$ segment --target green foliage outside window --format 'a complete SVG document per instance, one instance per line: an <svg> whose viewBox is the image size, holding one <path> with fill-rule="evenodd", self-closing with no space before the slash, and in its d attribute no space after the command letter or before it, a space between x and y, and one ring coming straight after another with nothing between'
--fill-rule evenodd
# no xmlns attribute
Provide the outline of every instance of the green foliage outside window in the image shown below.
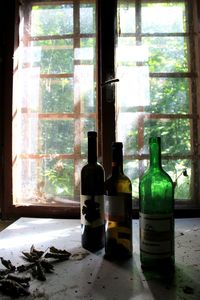
<svg viewBox="0 0 200 300"><path fill-rule="evenodd" d="M144 107L144 112L151 114L189 114L189 78L157 78L150 77L150 103ZM188 72L187 52L188 40L184 37L159 37L143 37L141 43L148 47L149 59L143 64L149 67L149 72L177 72L181 73ZM73 39L50 40L33 42L35 60L33 66L40 69L42 74L54 74L73 73L75 69L75 52ZM189 155L191 151L190 121L184 119L164 119L158 120L144 119L144 142L147 147L149 135L162 136L163 154ZM41 79L40 86L40 104L39 111L43 113L74 113L74 87L76 83L71 79L66 79ZM72 154L74 150L74 120L44 120L40 122L41 132L38 153L61 154ZM40 6L34 6L33 11L33 30L32 34L40 36L73 33L73 10L71 4L58 6L46 6L41 10ZM46 183L44 192L56 195L73 197L73 165L71 160L52 160L46 166L43 174ZM164 166L174 180L179 179L175 196L180 199L189 199L191 195L190 187L191 161L182 159L164 161ZM82 33L94 33L95 24L94 9L89 5L82 5L80 11L81 29ZM81 97L83 112L96 112L95 82L92 89L84 91ZM125 165L125 170L132 180L133 188L133 196L137 196L139 172L139 162L127 161ZM137 144L137 130L133 128L128 132L125 146L127 154L134 152L138 155L139 151ZM87 130L94 130L96 126L93 120L83 119L81 125L83 130L81 142L81 154L86 153L87 147L85 138ZM80 48L92 48L95 54L95 40L91 38L81 39ZM178 176L187 170L187 176ZM90 63L96 68L93 58ZM145 28L148 33L148 23ZM169 7L165 3L162 7Z"/></svg>

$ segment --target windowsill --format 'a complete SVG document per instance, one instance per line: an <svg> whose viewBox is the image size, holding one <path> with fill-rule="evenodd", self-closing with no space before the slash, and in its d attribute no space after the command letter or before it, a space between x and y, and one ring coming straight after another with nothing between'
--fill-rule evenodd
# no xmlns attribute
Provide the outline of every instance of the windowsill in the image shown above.
<svg viewBox="0 0 200 300"><path fill-rule="evenodd" d="M35 279L31 280L29 291L35 296L43 294L44 298L64 300L65 299L93 299L97 300L108 299L118 300L125 299L135 299L138 297L144 300L163 299L179 300L188 298L188 293L192 294L192 299L196 300L200 298L200 288L198 279L200 275L199 250L200 248L200 218L192 219L178 219L175 223L175 246L176 268L175 274L172 282L167 281L151 274L143 273L140 266L139 253L139 224L138 220L133 220L133 258L123 262L111 262L104 259L104 250L95 253L91 253L81 248L80 236L81 238L80 220L70 220L35 218L20 218L0 233L0 238L1 242L0 249L1 256L7 259L10 259L13 264L18 265L24 262L21 256L21 251L29 251L33 243L36 249L45 251L49 246L54 246L60 249L66 249L72 253L71 258L67 261L54 264L55 271L50 274L46 274L46 281L42 282Z"/></svg>

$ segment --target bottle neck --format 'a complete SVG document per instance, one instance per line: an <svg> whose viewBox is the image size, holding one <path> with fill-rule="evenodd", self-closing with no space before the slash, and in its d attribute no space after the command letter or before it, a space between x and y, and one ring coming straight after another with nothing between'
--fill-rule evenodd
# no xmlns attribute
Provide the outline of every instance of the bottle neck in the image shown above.
<svg viewBox="0 0 200 300"><path fill-rule="evenodd" d="M160 138L150 138L150 167L153 168L161 168L161 143Z"/></svg>
<svg viewBox="0 0 200 300"><path fill-rule="evenodd" d="M88 137L88 163L96 163L97 161L97 144L96 137L94 136L90 137Z"/></svg>
<svg viewBox="0 0 200 300"><path fill-rule="evenodd" d="M114 148L113 146L112 153L112 175L123 174L123 157L122 148Z"/></svg>

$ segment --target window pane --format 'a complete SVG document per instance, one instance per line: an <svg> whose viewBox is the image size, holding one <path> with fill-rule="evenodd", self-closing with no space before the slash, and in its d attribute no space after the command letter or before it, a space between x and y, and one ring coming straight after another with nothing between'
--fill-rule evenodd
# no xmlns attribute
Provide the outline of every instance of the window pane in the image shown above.
<svg viewBox="0 0 200 300"><path fill-rule="evenodd" d="M73 49L73 41L71 38L66 40L56 40L44 41L34 42L31 50L32 52L30 57L33 68L38 68L41 73L46 74L73 73L73 62L74 58Z"/></svg>
<svg viewBox="0 0 200 300"><path fill-rule="evenodd" d="M191 179L192 164L191 160L182 159L176 160L167 160L163 159L163 167L165 171L169 174L175 184L175 199L180 200L188 200L192 198L192 186L191 182L192 178Z"/></svg>
<svg viewBox="0 0 200 300"><path fill-rule="evenodd" d="M139 184L139 174L142 174L141 169L141 161L132 159L128 160L129 159L124 159L124 173L130 178L132 185L132 195L134 199L138 199L139 197L139 192L138 188ZM143 171L147 168L148 164L147 160L143 160L142 163L142 167Z"/></svg>
<svg viewBox="0 0 200 300"><path fill-rule="evenodd" d="M187 62L188 57L187 44L186 38L182 37L147 37L142 39L142 43L148 48L149 54L149 58L148 63L150 72L188 72L188 60Z"/></svg>
<svg viewBox="0 0 200 300"><path fill-rule="evenodd" d="M80 32L83 33L94 33L95 31L95 7L94 5L86 4L82 4L80 8Z"/></svg>
<svg viewBox="0 0 200 300"><path fill-rule="evenodd" d="M79 40L81 41L80 47L75 49L75 54L76 64L74 67L74 74L77 87L76 89L76 93L81 99L81 112L85 113L96 112L96 75L95 71L96 67L95 58L95 48L96 44L95 39L91 38L83 38Z"/></svg>
<svg viewBox="0 0 200 300"><path fill-rule="evenodd" d="M168 2L164 3L142 4L142 32L145 33L180 33L185 31L186 24L185 11L185 5L182 3L169 3Z"/></svg>
<svg viewBox="0 0 200 300"><path fill-rule="evenodd" d="M40 82L39 96L41 103L41 104L38 109L40 112L53 113L58 113L73 112L74 110L74 93L73 88L74 82L72 78L60 78L56 79L50 78L52 79L41 79Z"/></svg>
<svg viewBox="0 0 200 300"><path fill-rule="evenodd" d="M117 115L117 123L118 127L117 128L117 140L123 142L123 147L125 155L132 155L138 153L138 123L139 115L136 113L129 113L131 112L124 113L122 112Z"/></svg>
<svg viewBox="0 0 200 300"><path fill-rule="evenodd" d="M73 160L51 159L44 159L43 162L42 166L43 190L45 198L48 195L52 197L47 201L51 201L51 204L58 202L59 202L59 199L51 196L62 196L62 201L64 201L66 196L67 197L71 197L72 198L74 192L73 189L74 184L73 180L74 168Z"/></svg>
<svg viewBox="0 0 200 300"><path fill-rule="evenodd" d="M124 143L124 150L125 154L129 155L136 154L148 154L149 152L148 145L150 136L162 136L163 154L179 155L183 155L190 154L191 149L190 142L191 144L190 135L190 121L183 119L178 119L170 120L166 119L158 120L149 119L144 117L143 114L137 113L119 113L117 119L117 123L121 125L119 127L118 125L117 138ZM144 141L142 147L139 147L138 142L142 133Z"/></svg>
<svg viewBox="0 0 200 300"><path fill-rule="evenodd" d="M74 147L74 120L68 120L64 121L56 120L41 120L39 126L40 131L40 135L39 144L42 150L38 149L41 153L47 153L51 154L54 153L58 153L62 154L64 153L68 154L73 153Z"/></svg>
<svg viewBox="0 0 200 300"><path fill-rule="evenodd" d="M97 77L97 71L96 42L97 38L96 21L96 1L86 1L82 2L72 1L68 4L57 2L51 2L44 0L40 5L40 1L33 6L31 11L27 10L26 1L21 6L21 15L19 46L14 79L13 122L13 182L14 204L26 204L65 205L67 201L79 200L79 177L80 169L86 157L87 143L87 130L97 130L97 114L98 108L96 83Z"/></svg>
<svg viewBox="0 0 200 300"><path fill-rule="evenodd" d="M180 200L186 200L184 201L190 200L192 196L191 175L191 161L185 159L173 160L169 160L163 159L162 162L163 169L169 174L175 184L175 199ZM138 199L139 195L138 184L139 186L139 178L148 168L149 164L149 160L144 160L124 159L124 173L131 179L132 185L132 194L134 199Z"/></svg>
<svg viewBox="0 0 200 300"><path fill-rule="evenodd" d="M192 143L193 139L192 134L194 128L195 110L192 101L195 101L195 92L193 76L190 64L190 43L191 39L188 35L189 22L186 1L142 1L137 1L134 8L132 1L125 1L121 0L118 4L118 19L119 25L116 52L116 77L120 79L116 86L116 140L123 142L124 146L124 166L125 172L131 179L133 187L133 197L138 199L138 188L139 178L147 168L147 158L149 154L149 137L153 135L162 137L162 155L164 156L163 165L172 178L176 182L175 199L192 200L192 188L193 172L191 158L195 157ZM129 19L129 15L133 22Z"/></svg>
<svg viewBox="0 0 200 300"><path fill-rule="evenodd" d="M56 203L65 203L69 198L73 199L73 188L74 184L73 179L74 168L72 160L62 160L56 159L52 157L51 159L22 159L17 161L14 170L16 171L15 175L18 179L18 185L14 185L14 204L22 204L26 205L31 204L39 204L46 203L52 205ZM55 198L55 196L59 196L59 198Z"/></svg>
<svg viewBox="0 0 200 300"><path fill-rule="evenodd" d="M182 119L178 119L170 120L164 119L158 120L148 119L144 121L144 139L148 148L149 136L161 136L162 140L163 150L163 154L177 155L181 155L190 154L191 149L190 142L191 144L190 135L190 129L191 125L189 120Z"/></svg>
<svg viewBox="0 0 200 300"><path fill-rule="evenodd" d="M82 119L81 122L82 135L81 142L81 154L85 155L86 157L87 155L87 147L88 143L87 136L87 132L91 130L93 131L97 130L96 121L96 120L91 118L89 119Z"/></svg>
<svg viewBox="0 0 200 300"><path fill-rule="evenodd" d="M150 78L150 101L149 105L145 106L145 111L153 113L161 113L174 114L189 113L189 80L186 78Z"/></svg>
<svg viewBox="0 0 200 300"><path fill-rule="evenodd" d="M134 33L135 31L135 5L131 3L127 2L129 1L120 0L119 3L119 9L118 13L119 17L119 26L118 31L119 29L120 34L127 33Z"/></svg>
<svg viewBox="0 0 200 300"><path fill-rule="evenodd" d="M73 33L73 5L69 4L68 5L64 4L59 6L55 5L33 6L32 10L31 19L31 35L34 36L41 36L58 35L69 34Z"/></svg>

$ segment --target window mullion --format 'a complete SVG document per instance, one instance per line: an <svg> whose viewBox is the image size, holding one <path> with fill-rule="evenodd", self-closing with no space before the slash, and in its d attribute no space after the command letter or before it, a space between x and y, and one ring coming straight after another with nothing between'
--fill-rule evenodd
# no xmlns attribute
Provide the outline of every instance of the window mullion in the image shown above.
<svg viewBox="0 0 200 300"><path fill-rule="evenodd" d="M78 85L79 78L76 78L77 74L76 75L76 71L77 73L76 66L81 64L79 60L74 60L74 84L78 86L74 89L74 113L80 117L75 118L74 121L74 153L75 157L78 156L80 157L81 153L81 120L80 116L81 112L81 103L80 96L79 83ZM75 1L74 4L74 16L73 14L74 19L73 24L74 22L74 54L76 50L80 48L80 1ZM74 195L79 195L79 177L78 162L76 158L74 158Z"/></svg>
<svg viewBox="0 0 200 300"><path fill-rule="evenodd" d="M193 197L193 203L198 205L199 203L200 190L199 187L199 173L200 169L199 160L199 145L198 118L193 118L191 125L191 145L194 158L193 158L192 162L193 176L192 181L193 179L193 189L192 193ZM186 5L188 12L188 21L189 43L189 49L190 57L189 55L190 71L192 73L197 74L197 67L196 63L197 47L196 49L197 43L196 33L198 26L196 17L194 13L197 9L196 4L199 1L186 1ZM194 116L198 116L199 111L197 97L197 76L192 76L190 83L191 111Z"/></svg>
<svg viewBox="0 0 200 300"><path fill-rule="evenodd" d="M103 0L99 2L99 7L100 29L99 28L100 36L100 61L101 67L100 78L100 82L103 83L110 79L115 78L115 48L117 33L117 0ZM115 139L115 103L114 84L109 84L102 87L101 104L102 102L102 146L103 162L105 170L106 175L110 174L111 166L111 144Z"/></svg>

